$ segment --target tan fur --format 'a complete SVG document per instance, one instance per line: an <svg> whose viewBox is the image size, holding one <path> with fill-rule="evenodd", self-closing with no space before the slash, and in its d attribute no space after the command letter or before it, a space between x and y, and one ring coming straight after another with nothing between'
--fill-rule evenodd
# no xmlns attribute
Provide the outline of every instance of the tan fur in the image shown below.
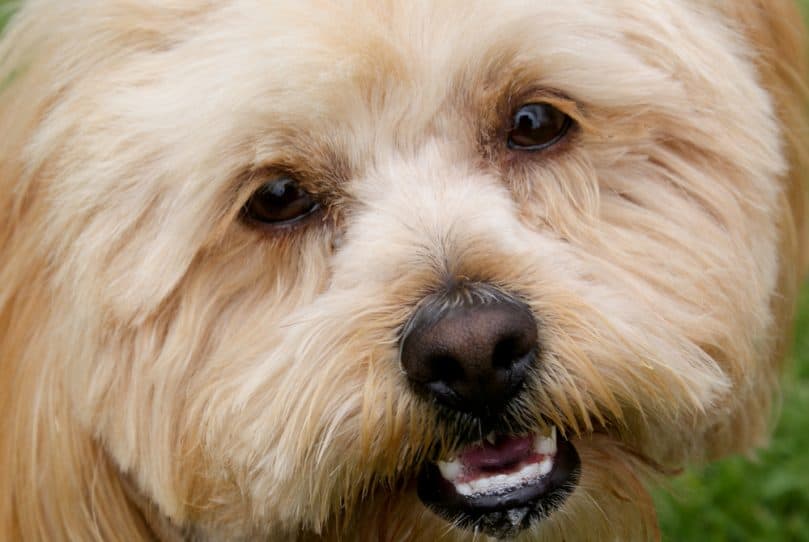
<svg viewBox="0 0 809 542"><path fill-rule="evenodd" d="M407 389L398 365L397 334L423 296L451 279L486 281L520 294L537 313L546 354L525 398L510 413L526 425L558 424L582 455L582 484L560 510L519 538L527 540L643 540L660 538L646 484L691 463L764 445L798 285L806 267L806 47L797 8L787 0L376 1L28 0L12 21L0 45L0 523L2 540L119 540L226 539L463 540L471 537L428 512L415 497L411 481L421 462L451 450L459 435ZM254 189L276 171L293 171L311 190L330 195L327 222L280 235L257 232L238 220L239 209ZM577 131L551 152L526 159L504 149L501 126L515 104L549 99L577 121Z"/></svg>

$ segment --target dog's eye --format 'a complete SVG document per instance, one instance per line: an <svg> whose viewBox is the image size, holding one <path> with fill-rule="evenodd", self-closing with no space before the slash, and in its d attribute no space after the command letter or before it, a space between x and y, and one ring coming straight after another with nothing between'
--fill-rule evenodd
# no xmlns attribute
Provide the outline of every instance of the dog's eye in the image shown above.
<svg viewBox="0 0 809 542"><path fill-rule="evenodd" d="M519 150L534 151L545 149L559 142L568 131L572 123L571 118L560 110L547 103L534 103L522 106L514 113L511 129L508 135L508 148Z"/></svg>
<svg viewBox="0 0 809 542"><path fill-rule="evenodd" d="M282 177L264 184L257 189L246 203L242 211L243 217L252 222L274 226L283 226L299 221L320 209L318 202L293 179L289 177Z"/></svg>

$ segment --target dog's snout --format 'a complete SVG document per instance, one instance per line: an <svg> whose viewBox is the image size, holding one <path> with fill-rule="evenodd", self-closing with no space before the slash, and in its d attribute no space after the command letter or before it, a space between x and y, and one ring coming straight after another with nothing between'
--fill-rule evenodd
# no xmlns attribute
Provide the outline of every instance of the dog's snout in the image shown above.
<svg viewBox="0 0 809 542"><path fill-rule="evenodd" d="M502 410L520 390L538 353L537 324L530 309L524 304L506 296L483 297L467 296L464 300L439 307L429 303L420 308L414 316L409 330L403 338L401 353L401 362L411 384L420 392L433 397L440 403L453 409L478 415L492 414Z"/></svg>

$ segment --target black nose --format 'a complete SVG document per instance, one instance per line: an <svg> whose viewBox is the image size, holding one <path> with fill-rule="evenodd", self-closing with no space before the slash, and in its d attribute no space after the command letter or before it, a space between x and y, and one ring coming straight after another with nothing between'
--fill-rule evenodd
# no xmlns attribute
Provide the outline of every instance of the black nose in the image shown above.
<svg viewBox="0 0 809 542"><path fill-rule="evenodd" d="M401 362L411 384L420 392L433 397L440 403L453 409L478 415L487 415L502 410L520 390L538 353L537 324L530 309L525 304L502 294L492 296L467 296L460 302L441 300L424 304L414 315L401 347Z"/></svg>

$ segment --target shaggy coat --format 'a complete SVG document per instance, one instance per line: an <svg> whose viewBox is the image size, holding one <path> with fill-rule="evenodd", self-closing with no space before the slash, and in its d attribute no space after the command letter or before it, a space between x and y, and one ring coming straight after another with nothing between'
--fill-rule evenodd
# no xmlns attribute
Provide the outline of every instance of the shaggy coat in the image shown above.
<svg viewBox="0 0 809 542"><path fill-rule="evenodd" d="M473 535L428 512L415 495L412 478L422 464L451 452L469 423L446 419L408 389L399 365L399 333L422 298L450 281L485 282L517 294L535 313L543 346L541 367L507 415L516 428L540 428L552 422L574 445L582 460L581 484L559 510L522 533L520 540L646 540L660 538L647 484L684 466L765 445L798 286L805 268L806 48L797 8L788 0L445 0L27 0L12 18L0 48L0 540L95 540L467 540ZM324 204L323 216L300 227L271 232L246 224L239 211L258 186L277 175L292 175ZM504 145L504 128L515 105L548 102L574 119L575 128L548 153L516 154Z"/></svg>

